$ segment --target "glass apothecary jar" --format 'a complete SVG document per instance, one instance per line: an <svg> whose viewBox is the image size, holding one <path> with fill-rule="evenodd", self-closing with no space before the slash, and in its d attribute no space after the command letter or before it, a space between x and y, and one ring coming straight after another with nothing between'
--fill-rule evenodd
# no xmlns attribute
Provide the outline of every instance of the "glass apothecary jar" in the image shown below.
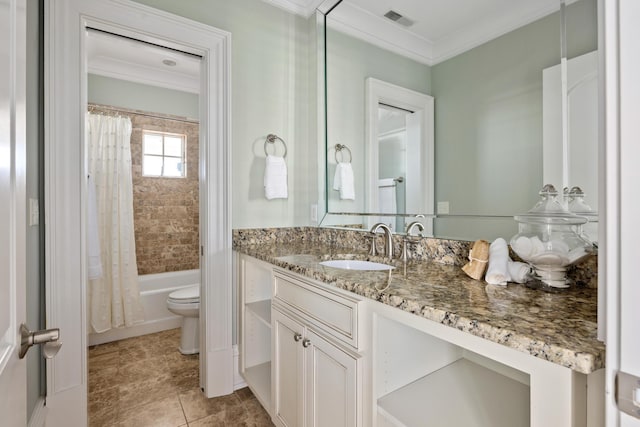
<svg viewBox="0 0 640 427"><path fill-rule="evenodd" d="M515 253L533 267L536 277L549 286L557 288L565 288L569 286L566 274L566 270L568 266L579 262L594 252L593 244L583 236L582 226L588 222L587 218L569 212L557 198L558 194L553 185L546 185L539 193L540 199L532 209L526 213L513 217L518 223L519 233L512 237L510 244Z"/></svg>

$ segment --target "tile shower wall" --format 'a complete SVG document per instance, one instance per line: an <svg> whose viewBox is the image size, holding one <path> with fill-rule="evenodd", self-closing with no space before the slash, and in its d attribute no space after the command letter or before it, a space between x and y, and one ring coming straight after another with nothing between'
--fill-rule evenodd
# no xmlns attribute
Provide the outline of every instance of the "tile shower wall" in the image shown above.
<svg viewBox="0 0 640 427"><path fill-rule="evenodd" d="M125 115L131 118L132 122L131 146L135 237L138 271L140 275L195 269L199 268L198 246L199 242L199 178L198 174L199 154L199 126L197 122L174 120L178 117L154 113L152 118L144 112L124 109L119 109L115 112L112 108L107 109L103 106L93 105L93 112ZM142 130L176 133L186 135L187 174L185 178L142 177Z"/></svg>

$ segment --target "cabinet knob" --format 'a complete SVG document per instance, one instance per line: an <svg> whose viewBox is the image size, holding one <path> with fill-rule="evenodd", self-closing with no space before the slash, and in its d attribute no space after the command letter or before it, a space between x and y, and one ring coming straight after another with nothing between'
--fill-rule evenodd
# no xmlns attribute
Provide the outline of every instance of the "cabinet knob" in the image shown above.
<svg viewBox="0 0 640 427"><path fill-rule="evenodd" d="M302 334L299 333L295 333L294 336L294 340L295 342L299 342L302 338Z"/></svg>
<svg viewBox="0 0 640 427"><path fill-rule="evenodd" d="M302 344L305 349L306 348L310 346L311 344L311 343L310 339L306 338L302 341Z"/></svg>

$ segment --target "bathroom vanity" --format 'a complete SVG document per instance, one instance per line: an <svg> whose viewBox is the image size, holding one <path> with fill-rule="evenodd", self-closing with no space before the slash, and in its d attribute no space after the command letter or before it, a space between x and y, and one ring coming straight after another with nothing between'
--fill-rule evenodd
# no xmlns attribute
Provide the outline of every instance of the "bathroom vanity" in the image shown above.
<svg viewBox="0 0 640 427"><path fill-rule="evenodd" d="M516 285L499 287L469 279L458 267L420 260L396 265L393 271L359 271L338 269L318 264L322 260L361 256L329 245L290 242L283 244L236 245L238 272L240 326L239 335L241 374L278 426L420 426L429 425L520 426L603 426L604 374L604 345L596 340L596 289L574 289L564 293L550 294Z"/></svg>

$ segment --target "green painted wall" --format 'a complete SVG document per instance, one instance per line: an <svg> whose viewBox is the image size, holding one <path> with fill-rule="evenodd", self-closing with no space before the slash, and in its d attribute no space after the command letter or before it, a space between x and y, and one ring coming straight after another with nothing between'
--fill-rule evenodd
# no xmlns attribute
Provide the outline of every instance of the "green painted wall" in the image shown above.
<svg viewBox="0 0 640 427"><path fill-rule="evenodd" d="M434 95L436 104L436 200L449 201L451 213L511 214L530 208L541 185L542 69L559 62L559 19L556 13L431 68L341 34L329 30L329 144L344 143L352 148L356 173L364 173L364 113L364 79L370 76ZM323 152L316 139L315 23L293 15L257 0L207 1L136 0L142 3L232 32L233 227L243 227L304 225L309 223L309 204L317 202L318 171L317 154ZM289 200L264 200L262 184L264 165L263 141L267 133L276 133L288 143ZM570 57L596 49L596 0L582 0L570 6L567 19ZM364 208L364 198L357 202L345 202L353 212ZM356 193L364 192L362 174L356 176Z"/></svg>
<svg viewBox="0 0 640 427"><path fill-rule="evenodd" d="M543 184L542 179L542 70L560 62L560 29L559 13L555 13L432 67L431 72L431 83L435 100L436 177L436 201L449 201L451 214L511 215L529 210L537 199L537 193ZM597 9L595 0L582 0L567 8L567 33L569 57L577 56L597 49ZM438 235L461 237L476 234L477 223L464 220L440 221L441 226L435 228Z"/></svg>
<svg viewBox="0 0 640 427"><path fill-rule="evenodd" d="M116 79L92 74L88 74L88 102L120 107L130 109L174 115L197 119L199 116L198 95L191 93Z"/></svg>
<svg viewBox="0 0 640 427"><path fill-rule="evenodd" d="M317 146L314 126L310 125L310 114L315 121L315 80L311 81L309 75L315 65L310 60L315 54L315 45L311 46L312 21L291 14L258 0L210 0L204 1L136 0L140 3L176 14L232 33L232 52L231 75L232 112L233 228L309 225L309 206L318 200L317 188L318 170L316 159ZM263 180L265 157L263 146L266 135L274 133L286 141L288 148L287 164L288 172L289 198L267 201L264 196Z"/></svg>
<svg viewBox="0 0 640 427"><path fill-rule="evenodd" d="M39 55L41 30L39 20L44 9L40 1L27 1L26 60L26 180L27 216L29 211L29 199L38 200L40 191L40 182L39 153L42 139L39 114L42 104L39 82L39 72L40 60ZM40 235L44 230L38 225L29 225L28 218L25 237L26 251L29 266L26 270L26 323L31 330L45 329L44 308L44 282L42 266L45 261L41 258L40 243ZM43 396L46 389L46 378L45 365L40 346L35 346L26 354L27 372L26 397L27 401L27 410L26 419L29 420L39 400Z"/></svg>

